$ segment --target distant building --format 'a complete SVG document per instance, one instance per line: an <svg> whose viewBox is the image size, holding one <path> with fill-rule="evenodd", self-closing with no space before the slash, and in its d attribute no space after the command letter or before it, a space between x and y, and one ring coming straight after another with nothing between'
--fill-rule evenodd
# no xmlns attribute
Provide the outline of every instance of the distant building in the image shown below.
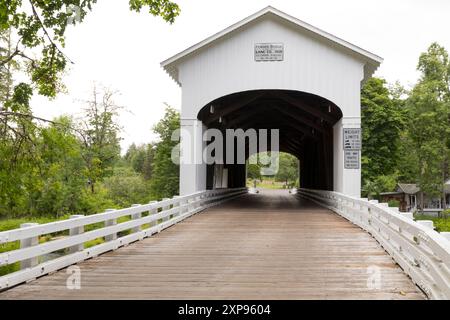
<svg viewBox="0 0 450 320"><path fill-rule="evenodd" d="M421 203L420 188L415 184L408 184L398 183L394 192L385 192L380 194L380 202L387 202L396 200L400 203L399 208L401 212L412 212L423 208L424 213L436 215L445 209L450 207L450 180L445 183L444 189L446 194L445 203L442 203L440 198L431 197L424 193L423 198L423 204Z"/></svg>

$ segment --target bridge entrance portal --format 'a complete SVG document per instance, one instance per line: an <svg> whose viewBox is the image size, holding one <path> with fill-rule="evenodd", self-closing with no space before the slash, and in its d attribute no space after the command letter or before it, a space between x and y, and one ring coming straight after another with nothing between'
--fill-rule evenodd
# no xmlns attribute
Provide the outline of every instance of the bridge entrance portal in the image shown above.
<svg viewBox="0 0 450 320"><path fill-rule="evenodd" d="M245 164L226 164L216 163L216 167L204 161L203 152L208 144L203 138L210 128L225 131L233 128L252 129L279 129L280 151L286 151L300 158L301 167L301 187L332 190L359 197L361 185L361 171L360 90L364 82L371 77L382 61L380 57L291 16L272 7L268 7L260 11L164 61L161 65L182 88L181 134L180 194L184 195L218 186L211 184L211 178L216 175L223 181L218 187L237 187L245 185Z"/></svg>
<svg viewBox="0 0 450 320"><path fill-rule="evenodd" d="M306 188L328 190L333 190L333 128L342 117L342 113L339 107L326 99L307 93L284 90L255 90L228 95L212 101L199 111L198 118L207 129L218 129L224 138L228 129L236 130L241 129L245 132L252 130L258 131L267 128L268 140L276 139L269 134L274 129L279 130L278 145L277 151L289 153L295 156L300 160L301 172L300 186ZM246 164L238 163L235 152L232 163L207 164L206 185L207 189L218 187L244 187L246 183ZM245 155L247 160L252 152L248 145L251 141L248 137L245 141ZM267 141L267 148L257 152L271 151L272 141ZM227 159L227 151L224 146L223 159Z"/></svg>

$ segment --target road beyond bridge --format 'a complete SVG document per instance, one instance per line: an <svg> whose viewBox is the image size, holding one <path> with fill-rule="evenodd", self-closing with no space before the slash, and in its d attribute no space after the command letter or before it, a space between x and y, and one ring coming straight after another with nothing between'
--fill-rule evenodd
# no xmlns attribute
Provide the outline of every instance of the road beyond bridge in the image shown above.
<svg viewBox="0 0 450 320"><path fill-rule="evenodd" d="M0 299L421 299L426 298L402 270L370 235L340 216L309 201L280 190L265 190L258 194L247 194L216 207L212 207L149 238L78 264L81 271L81 289L69 291L66 287L68 276L66 269L0 293Z"/></svg>

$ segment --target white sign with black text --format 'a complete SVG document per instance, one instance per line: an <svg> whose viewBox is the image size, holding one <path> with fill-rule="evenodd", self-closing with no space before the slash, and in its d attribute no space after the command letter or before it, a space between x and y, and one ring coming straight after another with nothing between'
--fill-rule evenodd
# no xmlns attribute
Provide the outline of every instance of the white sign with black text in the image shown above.
<svg viewBox="0 0 450 320"><path fill-rule="evenodd" d="M359 151L344 151L344 165L345 169L360 169L360 155Z"/></svg>
<svg viewBox="0 0 450 320"><path fill-rule="evenodd" d="M259 43L255 45L254 51L255 61L259 62L260 61L283 61L284 59L284 45L281 43Z"/></svg>
<svg viewBox="0 0 450 320"><path fill-rule="evenodd" d="M344 128L343 131L343 136L344 142L343 140L344 146L344 150L361 150L361 129L357 128Z"/></svg>

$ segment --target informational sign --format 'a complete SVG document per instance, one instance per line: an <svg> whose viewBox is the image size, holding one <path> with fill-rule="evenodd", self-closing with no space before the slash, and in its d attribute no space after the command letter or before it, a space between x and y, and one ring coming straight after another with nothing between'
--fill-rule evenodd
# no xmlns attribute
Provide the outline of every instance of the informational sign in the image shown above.
<svg viewBox="0 0 450 320"><path fill-rule="evenodd" d="M284 45L281 43L257 43L259 44L255 44L255 61L283 61L284 59Z"/></svg>
<svg viewBox="0 0 450 320"><path fill-rule="evenodd" d="M344 150L361 150L361 129L357 128L344 128L343 131L343 140Z"/></svg>
<svg viewBox="0 0 450 320"><path fill-rule="evenodd" d="M360 153L359 151L355 151L351 150L353 151L344 151L344 168L347 169L360 169Z"/></svg>

